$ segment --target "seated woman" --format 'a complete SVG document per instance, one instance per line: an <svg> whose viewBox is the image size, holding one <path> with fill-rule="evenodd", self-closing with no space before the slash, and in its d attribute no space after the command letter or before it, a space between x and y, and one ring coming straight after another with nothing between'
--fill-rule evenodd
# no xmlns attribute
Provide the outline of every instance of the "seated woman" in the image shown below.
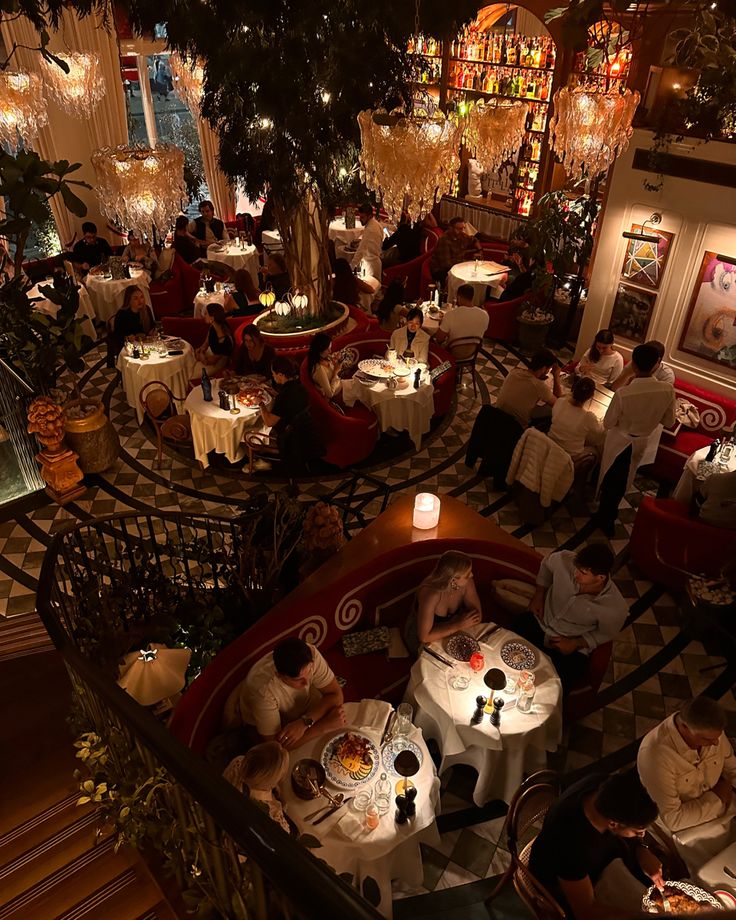
<svg viewBox="0 0 736 920"><path fill-rule="evenodd" d="M272 373L272 363L276 355L274 349L267 344L257 325L250 324L244 328L242 338L243 347L240 354L236 372L242 376L258 375L270 380Z"/></svg>
<svg viewBox="0 0 736 920"><path fill-rule="evenodd" d="M317 333L311 341L307 358L308 373L316 388L326 399L331 400L340 390L343 382L338 378L339 367L331 358L331 338L325 333Z"/></svg>
<svg viewBox="0 0 736 920"><path fill-rule="evenodd" d="M270 253L265 264L260 270L263 277L263 286L270 285L278 300L287 294L291 287L291 283L284 256L280 253Z"/></svg>
<svg viewBox="0 0 736 920"><path fill-rule="evenodd" d="M381 329L386 332L393 333L399 326L407 313L407 309L404 305L405 291L403 280L395 279L388 286L385 293L376 310L376 314Z"/></svg>
<svg viewBox="0 0 736 920"><path fill-rule="evenodd" d="M200 249L198 241L189 232L189 218L185 215L181 215L176 218L173 243L173 247L177 254L188 264L192 264L200 258Z"/></svg>
<svg viewBox="0 0 736 920"><path fill-rule="evenodd" d="M235 273L233 281L236 290L225 296L224 308L227 315L238 316L256 315L264 309L259 302L259 290L255 285L249 272L245 269L239 269Z"/></svg>
<svg viewBox="0 0 736 920"><path fill-rule="evenodd" d="M223 774L223 778L232 784L239 792L244 793L288 833L292 833L292 828L285 814L284 808L278 794L277 787L287 773L289 764L289 754L277 741L268 741L254 746L245 754L234 758L228 765Z"/></svg>
<svg viewBox="0 0 736 920"><path fill-rule="evenodd" d="M209 303L206 308L205 319L209 327L207 335L201 346L195 352L195 357L199 361L209 377L215 376L225 369L233 350L234 344L232 332L227 322L223 306L218 303Z"/></svg>
<svg viewBox="0 0 736 920"><path fill-rule="evenodd" d="M560 446L576 461L590 455L591 450L596 451L600 448L603 435L602 423L593 412L583 407L591 399L595 392L595 384L591 377L579 377L574 380L569 397L558 398L552 408L552 423L547 435Z"/></svg>
<svg viewBox="0 0 736 920"><path fill-rule="evenodd" d="M149 274L153 275L156 269L156 254L149 242L143 241L139 238L135 230L130 230L128 234L128 243L124 250L121 257L124 262L128 263L132 262L140 264Z"/></svg>
<svg viewBox="0 0 736 920"><path fill-rule="evenodd" d="M517 248L513 251L509 250L509 261L517 268L518 272L513 279L507 282L499 299L502 302L517 299L529 291L533 282L533 274L528 250L525 246Z"/></svg>
<svg viewBox="0 0 736 920"><path fill-rule="evenodd" d="M373 288L363 280L354 275L351 266L346 259L340 258L335 261L334 265L333 296L334 300L347 305L361 306L361 294L373 296Z"/></svg>
<svg viewBox="0 0 736 920"><path fill-rule="evenodd" d="M581 359L576 368L576 375L592 377L595 383L610 386L621 375L624 365L624 357L613 348L614 338L613 333L608 329L601 329L596 334L590 349Z"/></svg>
<svg viewBox="0 0 736 920"><path fill-rule="evenodd" d="M415 595L413 607L404 627L404 640L410 652L417 654L421 646L441 639L479 623L482 618L481 605L473 579L472 559L464 553L449 550L441 556L433 571L419 586Z"/></svg>
<svg viewBox="0 0 736 920"><path fill-rule="evenodd" d="M406 325L398 328L392 333L390 340L390 347L396 350L399 356L412 356L420 363L428 364L430 337L422 328L424 316L422 310L418 308L413 308L408 313L406 319Z"/></svg>
<svg viewBox="0 0 736 920"><path fill-rule="evenodd" d="M115 361L125 342L127 337L148 335L154 328L155 324L151 309L146 303L143 291L134 283L125 288L122 307L118 310L111 322L111 328L107 341L107 367L115 367Z"/></svg>

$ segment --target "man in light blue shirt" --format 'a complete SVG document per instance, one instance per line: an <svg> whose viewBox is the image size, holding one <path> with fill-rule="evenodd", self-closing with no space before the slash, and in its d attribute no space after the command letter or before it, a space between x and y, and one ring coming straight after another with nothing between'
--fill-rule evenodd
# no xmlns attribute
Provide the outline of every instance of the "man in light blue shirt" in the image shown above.
<svg viewBox="0 0 736 920"><path fill-rule="evenodd" d="M614 555L608 545L595 543L585 546L577 552L563 551L550 554L543 561L537 577L537 587L529 605L529 610L516 618L513 625L515 631L539 647L543 647L556 667L565 692L583 677L588 667L588 656L593 649L615 637L623 627L628 611L625 600L610 578Z"/></svg>

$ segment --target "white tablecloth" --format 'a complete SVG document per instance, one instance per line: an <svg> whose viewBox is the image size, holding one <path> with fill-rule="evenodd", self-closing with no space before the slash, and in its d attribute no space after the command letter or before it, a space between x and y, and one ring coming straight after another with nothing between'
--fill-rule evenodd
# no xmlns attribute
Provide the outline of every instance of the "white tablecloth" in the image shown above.
<svg viewBox="0 0 736 920"><path fill-rule="evenodd" d="M131 285L136 285L143 291L146 303L151 306L149 290L149 276L145 273L141 273L138 277L129 279L111 280L105 280L103 276L88 274L84 282L91 299L97 318L105 322L117 312L122 307L125 288Z"/></svg>
<svg viewBox="0 0 736 920"><path fill-rule="evenodd" d="M80 286L78 291L79 299L79 305L76 316L82 320L82 331L94 341L98 338L94 325L95 311L88 292L84 287ZM47 299L38 289L42 286L53 286L52 279L35 284L27 293L28 298L34 301L34 309L56 318L59 309L58 305Z"/></svg>
<svg viewBox="0 0 736 920"><path fill-rule="evenodd" d="M492 296L496 297L500 296L502 290L499 284L500 277L508 272L508 268L495 262L481 260L477 264L473 261L458 263L450 269L447 279L448 303L452 304L456 303L457 290L461 284L471 284L474 289L474 295L473 302L475 306L482 306L485 302L487 289L490 285L492 289Z"/></svg>
<svg viewBox="0 0 736 920"><path fill-rule="evenodd" d="M736 895L736 880L727 875L723 870L725 866L736 874L736 843L732 843L702 866L694 876L698 882L712 889L725 889Z"/></svg>
<svg viewBox="0 0 736 920"><path fill-rule="evenodd" d="M213 450L225 456L229 462L235 463L241 460L246 452L242 443L245 430L257 424L259 416L259 408L247 408L238 403L240 413L235 415L219 407L218 391L219 387L217 379L212 381L213 397L211 403L204 400L201 386L197 386L188 394L184 406L190 416L195 458L205 469L208 465L208 453Z"/></svg>
<svg viewBox="0 0 736 920"><path fill-rule="evenodd" d="M372 293L359 293L359 305L367 314L372 314L372 303L375 296L381 285L381 281L369 275L361 276L360 280L370 285L372 289Z"/></svg>
<svg viewBox="0 0 736 920"><path fill-rule="evenodd" d="M183 397L187 390L196 365L193 349L189 343L183 342L181 347L185 354L172 356L152 355L146 360L134 359L128 354L125 347L121 350L116 363L117 369L121 372L123 385L128 405L135 409L139 423L143 422L144 412L139 399L139 393L146 384L152 381L160 381L166 384L176 397ZM180 411L181 403L177 402L177 410Z"/></svg>
<svg viewBox="0 0 736 920"><path fill-rule="evenodd" d="M227 294L223 291L208 293L199 290L194 299L194 317L204 317L207 305L211 303L218 303L223 305Z"/></svg>
<svg viewBox="0 0 736 920"><path fill-rule="evenodd" d="M262 233L262 245L266 253L277 252L283 252L283 244L278 230L264 230Z"/></svg>
<svg viewBox="0 0 736 920"><path fill-rule="evenodd" d="M699 463L705 459L709 450L708 444L693 453L687 460L681 476L672 495L675 500L689 504L697 488L698 481L697 474ZM732 472L736 470L736 452L732 452L730 462L722 468L721 472Z"/></svg>
<svg viewBox="0 0 736 920"><path fill-rule="evenodd" d="M526 774L546 767L546 752L555 750L561 738L562 728L561 683L549 658L538 650L539 660L534 670L536 690L531 713L523 713L514 708L502 711L500 730L491 725L487 714L478 726L470 724L477 695L488 696L489 692L483 681L483 673L496 666L515 679L519 673L505 665L500 658L500 648L510 639L518 638L509 630L499 629L480 645L485 659L484 671L475 672L465 663L455 662L455 668L449 668L422 652L412 669L406 696L415 706L415 724L421 727L425 737L436 740L442 755L440 774L454 764L467 764L477 770L478 776L473 796L475 803L480 806L496 798L509 803ZM450 688L449 679L458 673L471 679L467 689L460 691ZM481 624L467 631L475 635L488 628L488 624ZM512 691L499 693L507 703L516 697ZM434 646L446 659L450 657L439 645Z"/></svg>
<svg viewBox="0 0 736 920"><path fill-rule="evenodd" d="M420 770L412 779L418 791L416 816L403 825L395 824L393 798L389 812L380 818L379 826L371 831L363 829L353 838L347 838L338 825L349 812L362 821L364 814L353 811L350 804L344 806L323 822L314 826L303 817L316 811L321 802L300 800L293 792L288 776L280 789L286 810L301 832L317 837L322 845L314 854L324 860L338 873L350 873L359 885L367 876L375 879L381 892L379 909L386 918L392 916L391 879L398 879L412 887L421 887L423 875L420 842L436 846L440 843L434 817L439 807L439 782L420 730L414 727L408 737L418 746L423 756ZM346 703L347 727L358 729L378 746L391 708L390 704L376 700L363 700L360 704ZM327 741L338 732L331 732L296 749L290 756L291 767L302 758L319 759ZM381 767L367 785L373 786L383 771L394 787L399 777ZM339 789L328 782L327 787L333 794L341 790L346 796L355 795L354 791Z"/></svg>
<svg viewBox="0 0 736 920"><path fill-rule="evenodd" d="M329 223L328 232L329 238L332 240L340 239L349 242L361 238L363 231L363 226L356 217L354 229L347 229L344 216L333 220Z"/></svg>
<svg viewBox="0 0 736 920"><path fill-rule="evenodd" d="M382 381L370 386L354 378L343 381L342 391L344 404L351 406L358 400L375 412L382 432L392 428L399 431L406 430L417 449L420 449L422 437L429 429L432 416L434 412L433 387L425 367L422 373L419 390L413 388L413 374L409 378L410 382L408 388L392 390Z"/></svg>
<svg viewBox="0 0 736 920"><path fill-rule="evenodd" d="M247 246L242 250L238 244L230 243L225 251L219 253L213 245L207 248L207 260L221 262L227 265L235 271L242 269L248 270L254 283L258 283L259 260L257 251L254 245Z"/></svg>

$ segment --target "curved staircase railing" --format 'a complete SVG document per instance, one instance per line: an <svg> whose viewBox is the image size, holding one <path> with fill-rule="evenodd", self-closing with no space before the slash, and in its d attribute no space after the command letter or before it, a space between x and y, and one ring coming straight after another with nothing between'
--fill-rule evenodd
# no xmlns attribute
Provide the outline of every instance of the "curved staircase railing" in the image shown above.
<svg viewBox="0 0 736 920"><path fill-rule="evenodd" d="M189 637L194 668L204 663L195 645L222 620L213 611L248 626L249 600L270 561L259 558L258 533L263 510L256 510L237 518L186 515L180 513L120 514L76 524L56 534L46 555L39 580L38 611L70 674L76 701L87 729L109 745L107 766L114 775L133 777L144 793L152 841L139 828L140 844L166 849L166 861L190 906L208 904L213 915L231 920L293 918L349 917L353 920L376 920L380 915L352 887L230 785L212 767L177 740L149 710L139 705L115 683L119 656L150 641L184 645ZM131 819L106 791L104 795L118 823Z"/></svg>

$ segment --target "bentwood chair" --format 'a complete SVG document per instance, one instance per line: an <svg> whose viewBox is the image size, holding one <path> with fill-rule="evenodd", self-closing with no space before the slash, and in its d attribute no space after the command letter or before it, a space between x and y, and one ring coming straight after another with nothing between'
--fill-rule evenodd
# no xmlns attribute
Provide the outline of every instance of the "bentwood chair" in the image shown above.
<svg viewBox="0 0 736 920"><path fill-rule="evenodd" d="M466 368L470 371L472 377L474 396L477 396L476 373L476 365L477 357L483 341L481 337L461 337L448 342L446 347L456 362L457 374L457 385L460 386Z"/></svg>
<svg viewBox="0 0 736 920"><path fill-rule="evenodd" d="M553 770L543 770L532 775L523 782L515 794L510 805L505 825L511 864L485 903L488 908L509 880L513 880L514 887L522 900L538 920L564 920L565 912L552 895L532 874L528 867L531 849L545 816L560 792L559 778Z"/></svg>
<svg viewBox="0 0 736 920"><path fill-rule="evenodd" d="M190 416L185 413L181 414L177 412L176 402L183 402L186 397L176 397L165 383L161 381L150 381L140 390L139 399L146 416L152 423L155 429L157 437L157 462L160 468L162 460L163 440L178 444L190 444L192 440Z"/></svg>

